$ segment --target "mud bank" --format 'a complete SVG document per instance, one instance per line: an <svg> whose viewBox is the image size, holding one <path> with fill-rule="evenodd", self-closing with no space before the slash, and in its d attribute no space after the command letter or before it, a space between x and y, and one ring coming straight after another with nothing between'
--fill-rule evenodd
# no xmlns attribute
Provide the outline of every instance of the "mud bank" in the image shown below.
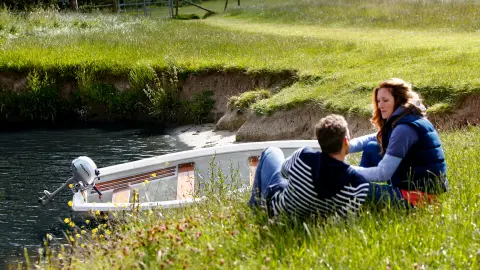
<svg viewBox="0 0 480 270"><path fill-rule="evenodd" d="M191 137L202 134L208 137L203 144L194 147L208 147L214 145L216 140L221 140L226 136L229 143L234 141L232 134L236 134L236 141L258 141L292 139L314 139L314 126L319 119L331 113L335 113L318 104L306 104L287 111L278 111L268 116L260 115L245 109L228 110L227 105L229 98L251 90L265 88L275 93L299 80L297 73L291 70L275 71L260 71L250 72L239 70L207 70L180 74L176 74L176 83L170 86L174 92L170 100L185 107L179 108L172 107L160 112L171 114L168 118L160 118L152 113L157 105L147 98L144 89L135 84L127 74L108 76L104 74L93 79L87 87L76 77L52 73L32 76L32 72L0 72L0 130L13 123L37 126L38 122L46 122L50 125L73 123L134 123L165 124L181 126L197 122L216 123L216 135L207 133L214 129L213 124L200 132L193 129L174 133L181 137L184 132ZM452 108L440 112L430 113L428 117L440 131L480 124L480 92L463 96ZM349 123L352 136L362 135L375 131L369 121L369 117L362 115L344 115ZM208 97L214 106L204 110L196 97L207 92L211 93ZM220 134L221 130L227 130L233 133ZM164 79L165 75L159 72L158 76ZM196 117L200 114L206 114L204 118ZM172 104L164 101L163 106Z"/></svg>
<svg viewBox="0 0 480 270"><path fill-rule="evenodd" d="M248 115L245 122L241 125L236 134L236 141L260 141L273 140L296 139L315 139L314 127L318 120L323 117L334 112L326 110L323 106L315 104L308 104L301 107L286 111L278 111L269 116L261 115L251 112ZM446 112L428 114L427 116L439 131L443 131L461 128L470 125L480 125L480 94L471 94L462 98L455 107ZM371 133L375 131L370 121L368 116L356 115L344 115L348 123L351 134L354 137ZM235 118L234 113L224 118L238 126L238 118L244 117L243 114ZM222 126L233 126L234 124L222 123Z"/></svg>
<svg viewBox="0 0 480 270"><path fill-rule="evenodd" d="M218 121L220 117L226 113L227 105L229 98L251 90L265 88L275 93L286 87L291 85L299 79L298 75L293 71L287 70L275 72L254 72L248 73L240 71L216 71L206 72L199 74L189 74L180 84L181 92L181 98L188 100L200 93L207 91L213 91L212 97L215 102L215 106L212 112L214 122Z"/></svg>
<svg viewBox="0 0 480 270"><path fill-rule="evenodd" d="M438 130L446 130L457 129L465 126L472 125L480 125L480 93L476 93L467 95L460 99L458 103L451 109L447 112L442 113L438 113L429 115L429 119L433 122Z"/></svg>
<svg viewBox="0 0 480 270"><path fill-rule="evenodd" d="M238 129L236 137L236 141L258 141L273 140L296 139L315 139L314 127L318 120L333 112L326 110L320 105L308 104L301 107L286 111L278 111L269 116L265 116L252 113L251 112L246 122ZM349 124L349 128L352 136L356 136L374 132L373 128L369 121L368 117L352 115L344 115Z"/></svg>

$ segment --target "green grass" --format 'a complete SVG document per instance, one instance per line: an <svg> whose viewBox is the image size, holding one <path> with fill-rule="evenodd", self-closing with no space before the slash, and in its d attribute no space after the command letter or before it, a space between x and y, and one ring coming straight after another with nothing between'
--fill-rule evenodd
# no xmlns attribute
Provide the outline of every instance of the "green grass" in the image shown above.
<svg viewBox="0 0 480 270"><path fill-rule="evenodd" d="M308 0L291 1L265 0L264 1L250 2L228 13L229 17L240 18L258 22L272 22L284 24L307 25L321 25L339 28L351 28L404 29L409 30L413 29L422 30L461 31L476 32L480 27L478 19L480 13L478 1L458 0L460 1L416 0L411 1L401 0Z"/></svg>
<svg viewBox="0 0 480 270"><path fill-rule="evenodd" d="M280 219L267 221L263 215L255 215L247 205L248 194L226 195L225 191L208 193L209 200L187 208L172 210L145 212L141 215L126 218L129 222L111 220L99 226L90 224L78 239L74 237L72 251L68 248L50 253L50 262L41 267L56 269L62 262L64 267L79 269L102 269L107 265L112 269L142 269L177 268L198 269L210 268L221 269L384 269L441 269L478 269L480 262L480 195L480 187L478 183L480 176L480 128L476 127L440 134L447 160L450 191L441 196L439 204L407 213L397 209L386 209L378 210L366 208L358 216L345 220L333 219L303 222ZM72 237L82 229L68 230ZM92 230L99 227L98 231L92 237ZM63 260L57 261L59 251Z"/></svg>
<svg viewBox="0 0 480 270"><path fill-rule="evenodd" d="M272 93L268 90L262 89L263 90L249 91L245 92L241 94L238 96L234 96L230 97L227 106L229 109L240 108L248 108L253 104L262 99L265 99L271 97Z"/></svg>
<svg viewBox="0 0 480 270"><path fill-rule="evenodd" d="M84 85L111 75L127 77L133 85L142 85L154 77L152 71L167 70L175 66L180 74L199 73L205 70L235 70L251 72L294 70L301 76L299 82L253 104L255 111L266 113L311 102L321 103L335 111L369 115L371 89L381 80L391 77L400 77L413 83L434 111L450 111L460 96L480 91L479 4L474 1L369 0L319 1L242 0L242 8L230 4L227 13L191 21L174 21L97 13L77 14L43 10L17 15L0 10L0 71L29 72L35 70L73 79ZM477 269L480 263L479 194L480 164L480 128L465 129L441 134L449 168L450 191L442 196L439 205L407 213L391 209L379 211L367 209L359 216L345 221L332 219L304 223L281 220L272 222L254 214L246 205L248 194L228 196L211 192L207 202L183 209L147 212L126 219L130 222L110 220L99 228L97 223L69 230L73 238L71 247L49 249L46 264L40 263L43 268L71 267L77 269L102 269L108 266L113 269L202 268L269 268L400 269L416 267L458 269ZM207 1L204 6L222 12L224 1ZM204 14L192 6L179 9L181 14Z"/></svg>
<svg viewBox="0 0 480 270"><path fill-rule="evenodd" d="M475 1L393 0L334 1L292 0L243 0L240 9L231 2L227 13L199 20L181 21L98 13L82 14L42 10L17 15L0 9L0 71L48 74L49 78L67 78L85 85L113 75L128 78L132 85L143 85L154 78L152 71L170 70L174 65L181 76L206 70L262 72L294 69L300 76L299 82L253 104L255 111L266 113L311 102L321 103L331 110L369 115L371 89L380 81L390 77L399 77L411 82L434 111L449 111L462 95L476 93L480 90L479 3ZM480 161L480 128L467 129L441 134L449 168L450 191L442 197L439 205L407 213L391 210L379 211L367 210L358 217L345 221L335 220L301 223L270 222L254 215L246 205L248 194L230 196L210 194L210 201L188 208L170 211L157 211L130 218L128 223L111 220L92 237L92 231L97 225L88 225L75 241L73 249L55 250L43 268L57 268L61 263L76 269L103 269L107 265L114 269L151 268L167 267L172 268L291 268L376 269L380 268L403 269L424 266L428 268L478 269L480 259L479 198ZM224 1L208 1L203 4L219 13L223 10ZM204 15L197 8L183 6L179 13ZM31 88L42 88L43 78L38 78L29 84Z"/></svg>
<svg viewBox="0 0 480 270"><path fill-rule="evenodd" d="M369 114L370 91L379 82L390 77L399 77L411 82L425 98L428 106L454 106L459 97L466 93L479 92L480 49L477 45L480 40L478 17L479 3L467 1L454 2L418 1L290 1L266 0L262 1L242 1L242 7L230 6L227 13L214 16L207 19L184 22L96 13L90 14L74 14L40 10L20 17L4 11L0 12L0 37L2 48L0 52L0 70L11 71L47 70L71 78L83 78L85 74L94 78L116 75L127 77L131 70L141 67L150 66L159 71L175 64L182 73L196 73L205 70L245 70L249 72L276 70L295 70L301 76L315 76L321 79L311 84L298 83L253 106L258 112L266 113L310 102L322 103L335 111ZM203 4L217 11L223 9L224 1L208 1ZM193 13L194 7L180 9L185 13ZM385 21L377 18L390 15L394 17Z"/></svg>

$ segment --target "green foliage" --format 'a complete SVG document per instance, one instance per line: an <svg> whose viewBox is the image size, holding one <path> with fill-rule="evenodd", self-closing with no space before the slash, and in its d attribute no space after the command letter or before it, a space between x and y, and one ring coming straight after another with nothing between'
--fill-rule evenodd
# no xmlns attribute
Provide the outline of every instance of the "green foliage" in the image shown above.
<svg viewBox="0 0 480 270"><path fill-rule="evenodd" d="M60 102L57 91L54 79L49 78L47 72L39 72L34 70L28 74L27 81L27 88L25 91L14 93L5 93L4 99L5 98L14 100L8 101L9 106L16 106L11 108L7 114L11 114L30 120L50 121L54 122L57 115L58 106Z"/></svg>
<svg viewBox="0 0 480 270"><path fill-rule="evenodd" d="M185 113L187 119L191 119L190 121L194 123L199 124L206 122L211 121L210 116L211 111L215 106L215 102L213 99L214 92L210 91L206 91L194 95L192 99L183 102L183 110Z"/></svg>
<svg viewBox="0 0 480 270"><path fill-rule="evenodd" d="M7 28L7 27L10 23L12 20L12 16L10 12L2 7L0 7L0 31L2 31Z"/></svg>
<svg viewBox="0 0 480 270"><path fill-rule="evenodd" d="M148 110L150 115L165 122L176 123L179 118L179 109L181 106L178 84L178 74L176 66L172 66L167 70L163 71L160 75L148 73L141 73L153 76L153 85L147 84L145 85L145 89L143 90L149 101ZM137 81L144 77L137 77Z"/></svg>
<svg viewBox="0 0 480 270"><path fill-rule="evenodd" d="M253 104L260 100L268 98L272 95L270 91L264 89L262 90L248 91L243 93L238 96L233 96L229 98L228 104L228 108L248 108Z"/></svg>
<svg viewBox="0 0 480 270"><path fill-rule="evenodd" d="M279 24L276 16L268 17L269 11L289 7L297 2L268 0L262 4L246 0L242 2L242 7L233 9L231 14L215 16L195 23L159 20L153 18L139 19L134 17L109 14L72 14L38 10L36 14L26 13L22 18L8 12L6 28L0 31L0 36L4 39L0 53L0 70L8 71L27 70L41 67L59 74L75 74L81 85L87 85L101 76L129 76L129 80L139 87L151 78L146 64L158 70L167 69L172 64L182 69L181 74L190 74L209 69L222 70L290 70L298 73L302 81L252 105L257 112L270 113L279 109L291 108L308 102L321 103L340 112L357 112L368 114L371 100L369 88L389 77L400 77L413 83L431 107L438 103L455 104L463 94L478 91L479 87L477 76L480 60L476 34L457 30L439 32L432 27L424 31L381 28L366 25L362 28L318 22L314 24ZM302 0L290 16L298 16L300 11L307 15L316 8L327 14L337 15L340 10L353 17L357 6L352 2L318 3ZM401 10L406 1L393 1L390 8ZM250 15L255 13L268 14L260 22ZM456 7L464 7L467 3L455 3ZM394 39L384 39L385 35L399 37ZM8 33L13 25L14 38ZM204 5L220 5L213 1ZM443 3L438 6L449 10ZM432 7L425 3L425 9ZM362 1L358 6L365 6Z"/></svg>
<svg viewBox="0 0 480 270"><path fill-rule="evenodd" d="M55 84L55 81L49 78L47 73L46 73L42 76L38 71L34 69L33 71L28 74L27 79L27 89L35 93L38 92L42 91L42 89L50 87L50 86Z"/></svg>
<svg viewBox="0 0 480 270"><path fill-rule="evenodd" d="M147 101L142 91L135 90L129 91L119 91L113 84L99 83L93 83L86 87L82 87L75 91L73 99L72 110L81 110L81 111L79 116L84 120L94 119L98 117L102 120L132 120L136 115L140 115L145 111L144 104Z"/></svg>
<svg viewBox="0 0 480 270"><path fill-rule="evenodd" d="M453 108L452 107L450 104L442 103L438 103L428 108L428 113L431 114L436 114L447 113L451 112Z"/></svg>
<svg viewBox="0 0 480 270"><path fill-rule="evenodd" d="M52 9L36 10L18 15L5 11L0 12L0 24L4 25L0 33L0 71L28 71L39 68L67 76L73 74L84 88L106 76L128 76L135 89L143 89L146 81L152 80L148 66L160 71L174 65L182 70L181 74L193 74L205 70L246 70L250 72L288 70L299 74L300 82L278 92L270 98L258 101L251 107L259 113L271 113L275 110L293 108L310 102L319 103L335 111L369 115L371 99L369 90L385 78L400 77L412 83L429 105L444 104L454 107L464 95L479 91L478 71L480 67L480 50L478 46L478 35L471 29L477 29L478 22L474 20L478 3L469 1L382 1L378 0L358 1L314 1L244 0L241 7L232 8L225 14L194 22L164 20L98 13L86 14L58 12ZM208 1L205 6L216 10L223 8L221 1ZM196 12L190 7L185 7L181 13ZM168 11L164 8L157 8L159 12ZM381 18L390 15L389 20ZM151 89L157 87L149 83Z"/></svg>
<svg viewBox="0 0 480 270"><path fill-rule="evenodd" d="M440 29L448 31L477 31L480 25L477 19L480 3L476 1L447 1L425 0L418 1L396 0L374 0L362 1L352 0L340 1L320 0L316 1L306 0L293 1L265 0L254 3L247 3L231 11L226 15L230 17L246 19L257 22L272 22L286 24L328 25L334 27L349 27L362 28L366 27L377 28L416 29Z"/></svg>
<svg viewBox="0 0 480 270"><path fill-rule="evenodd" d="M97 78L93 77L89 77L84 74L81 85L76 89L71 89L61 95L62 91L54 78L49 76L47 72L34 70L27 75L26 89L14 91L10 90L0 91L0 120L15 121L25 121L58 123L57 119L63 122L71 122L77 120L127 120L136 119L136 117L144 118L147 114L145 105L148 101L143 91L137 89L133 89L128 91L121 91L111 84L104 82L99 82ZM57 76L61 81L68 80L72 80L72 78Z"/></svg>
<svg viewBox="0 0 480 270"><path fill-rule="evenodd" d="M129 73L129 81L132 88L137 89L142 89L147 85L152 82L156 81L158 84L158 78L155 70L148 64L143 65L139 64L138 64L133 67L132 68Z"/></svg>
<svg viewBox="0 0 480 270"><path fill-rule="evenodd" d="M130 80L133 86L138 87L144 85L145 88L143 90L149 102L146 105L149 113L152 117L167 123L183 123L187 122L198 123L202 123L209 120L210 112L214 107L213 92L207 91L196 94L192 97L181 101L178 83L178 71L176 66L172 65L167 70L163 70L158 76L150 66L142 67L137 67L130 72Z"/></svg>

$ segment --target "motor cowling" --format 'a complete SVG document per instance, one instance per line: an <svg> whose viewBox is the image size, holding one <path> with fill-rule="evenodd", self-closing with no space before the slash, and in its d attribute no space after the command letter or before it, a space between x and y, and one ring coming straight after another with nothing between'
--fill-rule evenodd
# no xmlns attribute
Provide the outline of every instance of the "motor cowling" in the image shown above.
<svg viewBox="0 0 480 270"><path fill-rule="evenodd" d="M85 156L80 156L72 161L72 166L71 164L73 176L74 181L82 186L82 188L86 188L93 185L98 177L99 171L97 167L93 161L89 158Z"/></svg>
<svg viewBox="0 0 480 270"><path fill-rule="evenodd" d="M89 158L85 156L80 156L72 161L71 168L73 176L67 180L64 184L52 193L51 193L44 189L44 196L39 198L39 202L45 205L51 200L55 197L63 190L74 184L72 191L77 192L81 191L82 193L86 190L92 189L98 193L100 198L102 194L95 186L96 181L100 179L99 176L100 173L95 163Z"/></svg>

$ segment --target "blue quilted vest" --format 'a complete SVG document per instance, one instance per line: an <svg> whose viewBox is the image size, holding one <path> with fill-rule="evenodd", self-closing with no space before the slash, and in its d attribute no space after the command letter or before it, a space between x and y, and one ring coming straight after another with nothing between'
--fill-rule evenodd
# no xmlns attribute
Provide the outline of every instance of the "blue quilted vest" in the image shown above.
<svg viewBox="0 0 480 270"><path fill-rule="evenodd" d="M446 177L446 166L445 157L438 134L430 121L423 117L412 114L407 114L389 118L383 128L382 143L383 149L387 149L390 137L395 126L401 124L406 124L413 128L417 133L418 137L418 141L414 144L410 148L392 177L391 180L392 185L407 190L417 190L433 194L437 194L447 191L448 187L448 181Z"/></svg>

